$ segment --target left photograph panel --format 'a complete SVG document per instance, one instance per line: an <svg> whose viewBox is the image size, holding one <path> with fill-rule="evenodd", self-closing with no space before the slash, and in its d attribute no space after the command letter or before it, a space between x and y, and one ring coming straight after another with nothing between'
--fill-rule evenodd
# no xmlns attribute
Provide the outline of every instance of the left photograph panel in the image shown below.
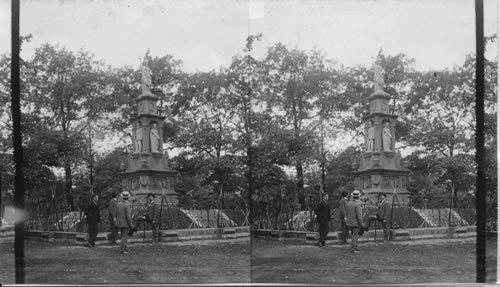
<svg viewBox="0 0 500 287"><path fill-rule="evenodd" d="M0 4L0 37L4 40L0 46L0 179L1 201L0 250L0 284L16 284L15 223L22 213L24 221L24 284L197 284L250 283L250 202L247 166L248 138L245 113L248 86L245 76L248 30L248 4L221 1L103 1L23 1L20 7L20 50L21 110L25 211L14 208L15 180L10 86L11 56L11 1L2 0Z"/></svg>

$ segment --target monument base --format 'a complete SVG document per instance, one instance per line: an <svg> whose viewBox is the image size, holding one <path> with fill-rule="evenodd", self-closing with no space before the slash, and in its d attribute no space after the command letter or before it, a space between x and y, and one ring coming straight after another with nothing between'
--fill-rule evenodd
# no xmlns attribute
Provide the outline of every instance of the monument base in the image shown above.
<svg viewBox="0 0 500 287"><path fill-rule="evenodd" d="M392 189L385 190L381 189L379 190L365 190L365 195L371 203L376 204L378 200L378 197L379 193L384 192L386 195L386 202L391 203L392 205L393 199L396 207L399 203L400 206L408 206L410 203L409 192L400 192L394 193Z"/></svg>
<svg viewBox="0 0 500 287"><path fill-rule="evenodd" d="M178 198L178 194L176 193L164 193L166 194L152 192L148 190L144 191L137 191L133 192L134 197L139 201L144 204L147 200L146 197L150 192L154 194L155 195L154 202L155 204L160 205L162 200L163 195L165 199L167 201L162 204L172 206L177 206L179 201Z"/></svg>

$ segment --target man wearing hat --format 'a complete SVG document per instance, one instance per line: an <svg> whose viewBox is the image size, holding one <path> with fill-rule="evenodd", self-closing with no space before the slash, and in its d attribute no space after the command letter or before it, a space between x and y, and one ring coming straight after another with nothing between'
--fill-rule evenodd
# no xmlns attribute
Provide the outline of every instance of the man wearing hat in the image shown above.
<svg viewBox="0 0 500 287"><path fill-rule="evenodd" d="M328 195L327 193L323 193L321 197L322 199L315 209L315 214L316 212L317 219L319 226L319 237L318 244L321 248L321 246L325 246L326 240L329 230L329 223L331 219L330 211L330 207L328 203Z"/></svg>
<svg viewBox="0 0 500 287"><path fill-rule="evenodd" d="M359 190L354 190L352 193L352 200L347 203L347 215L346 224L349 228L352 234L351 246L350 247L351 252L355 253L359 253L360 251L358 247L358 239L360 235L360 231L365 229L362 216L362 210L361 203L359 199L361 194Z"/></svg>
<svg viewBox="0 0 500 287"><path fill-rule="evenodd" d="M91 248L95 246L95 243L98 232L98 224L100 221L100 210L97 203L98 203L98 195L96 194L92 194L91 197L91 201L87 207L85 208L84 213L86 217L88 226L88 242L87 246Z"/></svg>
<svg viewBox="0 0 500 287"><path fill-rule="evenodd" d="M367 229L368 229L372 221L377 221L381 222L383 231L384 233L384 243L388 242L389 236L389 232L391 224L392 208L390 204L386 202L386 194L382 192L378 194L378 207L376 213L368 218L368 224Z"/></svg>
<svg viewBox="0 0 500 287"><path fill-rule="evenodd" d="M143 215L139 216L136 223L136 226L139 226L140 223L145 222L149 224L151 228L152 231L153 241L154 244L158 242L158 221L159 213L157 205L154 202L155 196L153 193L149 193L146 197L147 198L146 207L145 207Z"/></svg>
<svg viewBox="0 0 500 287"><path fill-rule="evenodd" d="M121 196L122 200L118 202L117 206L116 217L116 226L120 229L121 235L121 242L120 253L126 254L130 252L127 246L127 242L129 235L128 236L129 231L134 230L134 225L133 225L131 212L132 210L132 205L129 199L131 195L129 191L122 191Z"/></svg>

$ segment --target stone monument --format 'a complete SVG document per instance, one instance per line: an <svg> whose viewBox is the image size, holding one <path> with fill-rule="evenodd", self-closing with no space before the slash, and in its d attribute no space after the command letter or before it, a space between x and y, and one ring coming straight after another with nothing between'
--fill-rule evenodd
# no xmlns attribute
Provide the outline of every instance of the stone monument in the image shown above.
<svg viewBox="0 0 500 287"><path fill-rule="evenodd" d="M121 168L122 184L123 189L131 191L139 200L143 201L148 193L155 193L155 202L159 204L164 197L169 205L174 206L178 204L178 194L175 192L174 187L176 172L169 162L168 154L163 152L163 127L165 117L158 115L156 102L159 98L151 92L151 71L148 65L149 50L141 66L142 77L142 81L141 85L142 91L141 95L136 99L138 110L137 116L130 119L133 130L133 148L132 152L128 154L126 164L122 164Z"/></svg>
<svg viewBox="0 0 500 287"><path fill-rule="evenodd" d="M389 101L391 96L384 91L384 78L379 56L374 65L374 92L368 97L369 103L369 113L362 118L365 125L365 150L359 154L358 158L353 163L354 184L366 194L375 202L375 198L381 191L386 193L388 202L391 202L395 194L400 204L407 204L409 201L409 193L406 188L408 180L408 176L409 172L402 163L400 153L395 151L395 127L397 116L389 112Z"/></svg>

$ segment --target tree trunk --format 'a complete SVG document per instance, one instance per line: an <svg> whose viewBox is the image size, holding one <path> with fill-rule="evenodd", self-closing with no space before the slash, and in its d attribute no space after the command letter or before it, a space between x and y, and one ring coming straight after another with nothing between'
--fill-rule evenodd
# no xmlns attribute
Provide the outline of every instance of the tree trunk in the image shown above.
<svg viewBox="0 0 500 287"><path fill-rule="evenodd" d="M65 171L65 175L66 179L65 184L65 190L66 198L68 205L68 212L74 211L74 204L72 192L72 170L70 164L71 163L65 163L65 168L64 166Z"/></svg>
<svg viewBox="0 0 500 287"><path fill-rule="evenodd" d="M305 198L303 190L304 186L303 175L303 170L302 161L300 160L299 159L296 165L297 181L297 194L300 207L300 210L303 211L306 209Z"/></svg>
<svg viewBox="0 0 500 287"><path fill-rule="evenodd" d="M252 205L253 183L253 155L252 146L251 125L252 120L251 109L251 103L252 89L249 87L247 92L248 100L245 104L246 114L247 115L245 131L246 132L247 150L247 156L248 174L247 178L248 184L248 193L250 206L249 210L250 210L249 218L250 222L249 222L251 227L253 224L253 210Z"/></svg>

